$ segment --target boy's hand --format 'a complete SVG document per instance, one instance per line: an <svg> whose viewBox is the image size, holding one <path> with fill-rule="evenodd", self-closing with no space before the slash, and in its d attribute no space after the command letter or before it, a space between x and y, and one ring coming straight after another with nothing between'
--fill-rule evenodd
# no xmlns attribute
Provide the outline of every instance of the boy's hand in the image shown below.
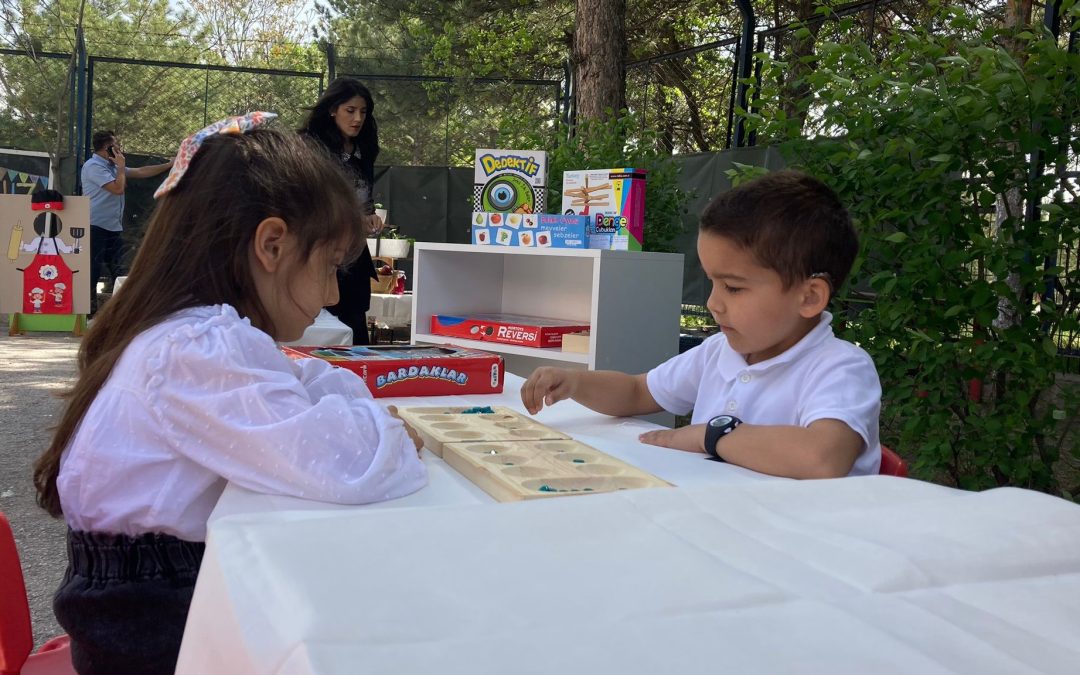
<svg viewBox="0 0 1080 675"><path fill-rule="evenodd" d="M568 369L548 367L540 367L533 372L522 386L520 391L522 402L528 412L535 415L546 405L550 406L557 402L574 396L578 381L578 371Z"/></svg>
<svg viewBox="0 0 1080 675"><path fill-rule="evenodd" d="M414 444L416 450L419 455L424 445L424 443L418 432L399 416L396 406L388 406L387 409L390 415L397 419L401 420L407 433Z"/></svg>
<svg viewBox="0 0 1080 675"><path fill-rule="evenodd" d="M645 432L639 436L639 440L643 443L690 452L704 453L705 424L696 424L674 429L664 429Z"/></svg>

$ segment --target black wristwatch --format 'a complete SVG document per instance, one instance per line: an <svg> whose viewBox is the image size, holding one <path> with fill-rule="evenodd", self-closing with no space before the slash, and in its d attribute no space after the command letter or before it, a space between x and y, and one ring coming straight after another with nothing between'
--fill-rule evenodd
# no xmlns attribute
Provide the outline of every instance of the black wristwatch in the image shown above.
<svg viewBox="0 0 1080 675"><path fill-rule="evenodd" d="M708 421L706 425L704 446L706 453L713 459L720 461L725 461L718 454L716 450L716 445L720 439L730 433L742 423L741 419L727 414L714 417Z"/></svg>

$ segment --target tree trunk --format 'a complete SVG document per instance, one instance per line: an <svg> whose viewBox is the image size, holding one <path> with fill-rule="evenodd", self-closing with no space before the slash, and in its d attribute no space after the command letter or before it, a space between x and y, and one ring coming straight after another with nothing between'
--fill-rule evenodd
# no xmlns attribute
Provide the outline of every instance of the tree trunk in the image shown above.
<svg viewBox="0 0 1080 675"><path fill-rule="evenodd" d="M1002 330L1018 324L1027 302L1018 274L1010 273L1005 280L1011 291L1012 297L998 297L998 315L993 324L996 329ZM999 195L995 207L994 231L997 239L1008 241L1012 239L1011 231L1003 228L1005 221L1011 217L1014 225L1023 214L1023 200L1019 186L1010 188L1004 195ZM1004 22L1006 28L1019 29L1030 24L1032 12L1032 0L1008 0ZM1010 41L1009 48L1018 61L1023 62L1020 43ZM1010 143L1006 152L1013 153L1018 152L1018 144Z"/></svg>
<svg viewBox="0 0 1080 675"><path fill-rule="evenodd" d="M625 95L625 75L626 45L625 26L626 0L577 0L572 60L574 69L576 109L579 121L606 119L611 111L615 116L626 106Z"/></svg>

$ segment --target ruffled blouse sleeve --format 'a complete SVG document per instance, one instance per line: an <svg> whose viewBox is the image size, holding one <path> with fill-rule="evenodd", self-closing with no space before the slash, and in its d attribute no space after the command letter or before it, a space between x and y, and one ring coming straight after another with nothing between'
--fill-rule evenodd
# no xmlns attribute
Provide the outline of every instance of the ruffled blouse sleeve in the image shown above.
<svg viewBox="0 0 1080 675"><path fill-rule="evenodd" d="M427 484L426 471L402 424L372 399L361 379L348 371L310 364L295 365L279 351L270 337L236 317L223 315L193 326L186 326L168 336L150 364L149 403L174 451L241 486L265 493L297 496L322 501L353 504L377 502L410 494Z"/></svg>

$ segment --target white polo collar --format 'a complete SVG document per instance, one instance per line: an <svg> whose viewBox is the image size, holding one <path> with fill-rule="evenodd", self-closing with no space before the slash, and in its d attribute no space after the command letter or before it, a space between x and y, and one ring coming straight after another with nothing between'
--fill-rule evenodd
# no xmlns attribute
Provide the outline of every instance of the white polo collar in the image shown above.
<svg viewBox="0 0 1080 675"><path fill-rule="evenodd" d="M793 346L775 357L752 365L748 365L743 355L735 351L728 342L725 342L718 360L719 375L726 380L733 380L741 374L747 372L764 372L772 368L789 362L798 358L807 351L814 348L825 340L833 336L831 326L832 314L828 312L823 312L819 320L819 324Z"/></svg>

